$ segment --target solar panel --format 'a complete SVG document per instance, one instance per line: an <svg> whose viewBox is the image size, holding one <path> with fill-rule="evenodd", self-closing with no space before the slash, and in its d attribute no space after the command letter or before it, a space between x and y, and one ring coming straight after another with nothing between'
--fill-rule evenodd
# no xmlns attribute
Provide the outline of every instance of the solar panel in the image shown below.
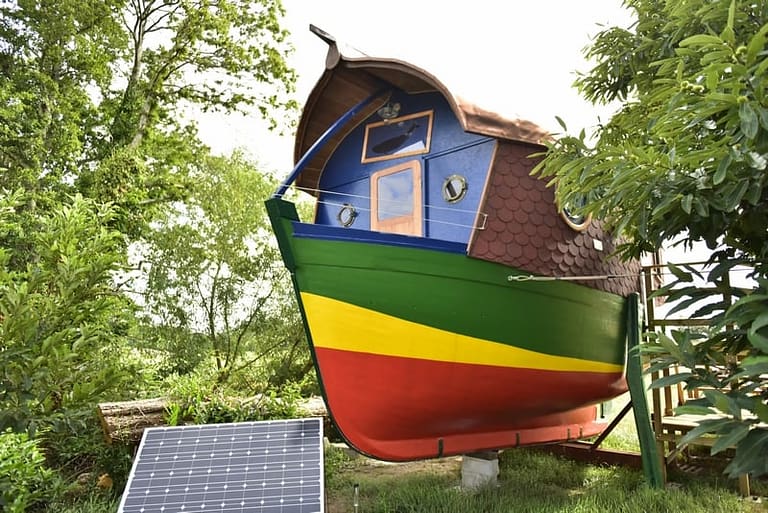
<svg viewBox="0 0 768 513"><path fill-rule="evenodd" d="M118 511L125 513L208 513L212 512L323 513L324 505L322 418L148 428L144 432Z"/></svg>

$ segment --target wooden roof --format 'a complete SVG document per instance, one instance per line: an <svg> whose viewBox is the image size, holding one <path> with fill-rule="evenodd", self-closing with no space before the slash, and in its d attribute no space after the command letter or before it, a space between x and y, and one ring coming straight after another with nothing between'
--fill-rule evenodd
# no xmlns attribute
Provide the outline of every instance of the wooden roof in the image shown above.
<svg viewBox="0 0 768 513"><path fill-rule="evenodd" d="M320 31L319 36L329 44L325 70L307 99L297 130L294 149L294 163L298 162L321 135L352 107L379 91L396 88L409 93L438 91L445 97L465 131L507 140L538 144L549 137L548 133L530 121L505 118L451 93L444 84L428 72L401 60L345 55L331 36ZM298 186L311 192L317 189L321 174L329 158L338 145L352 130L384 104L388 98L388 91L360 112L307 162L296 182ZM318 34L318 29L312 28Z"/></svg>

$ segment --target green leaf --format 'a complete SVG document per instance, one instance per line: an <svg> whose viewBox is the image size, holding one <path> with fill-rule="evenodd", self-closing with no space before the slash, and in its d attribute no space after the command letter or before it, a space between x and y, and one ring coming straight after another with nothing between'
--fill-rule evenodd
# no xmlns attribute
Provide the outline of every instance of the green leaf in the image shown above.
<svg viewBox="0 0 768 513"><path fill-rule="evenodd" d="M723 45L724 43L720 37L712 35L703 34L699 34L683 39L678 45L682 47L693 46L716 45Z"/></svg>
<svg viewBox="0 0 768 513"><path fill-rule="evenodd" d="M650 387L652 389L656 389L665 387L686 381L694 375L690 372L685 372L681 373L674 373L667 376L662 377L653 381Z"/></svg>
<svg viewBox="0 0 768 513"><path fill-rule="evenodd" d="M659 343L659 345L666 349L667 353L677 360L682 360L683 356L678 346L672 338L663 333L660 333L657 339Z"/></svg>
<svg viewBox="0 0 768 513"><path fill-rule="evenodd" d="M753 151L751 151L746 154L746 159L749 166L754 169L761 170L765 170L768 165L768 160L762 155Z"/></svg>
<svg viewBox="0 0 768 513"><path fill-rule="evenodd" d="M724 199L725 203L722 209L726 212L731 212L736 210L744 196L749 186L749 181L745 179L736 184L727 191Z"/></svg>
<svg viewBox="0 0 768 513"><path fill-rule="evenodd" d="M755 404L753 410L761 422L768 423L768 404L763 400L759 397L754 397Z"/></svg>
<svg viewBox="0 0 768 513"><path fill-rule="evenodd" d="M705 218L709 216L709 206L705 201L698 197L694 198L694 207L698 215Z"/></svg>
<svg viewBox="0 0 768 513"><path fill-rule="evenodd" d="M726 313L727 316L737 309L751 303L758 301L768 301L768 294L763 294L753 293L738 299L737 301L733 303Z"/></svg>
<svg viewBox="0 0 768 513"><path fill-rule="evenodd" d="M714 406L716 408L722 412L738 417L741 415L741 409L737 402L731 397L716 389L712 389L708 390L704 390L703 394Z"/></svg>
<svg viewBox="0 0 768 513"><path fill-rule="evenodd" d="M752 65L757 59L759 52L761 52L765 46L766 42L766 34L768 34L768 24L765 24L750 40L747 46L746 61L746 65Z"/></svg>
<svg viewBox="0 0 768 513"><path fill-rule="evenodd" d="M747 473L761 474L766 472L765 464L766 462L764 451L768 443L768 431L760 429L752 429L745 438L741 440L737 447L735 456L731 462L726 468L725 471L730 477L734 478Z"/></svg>
<svg viewBox="0 0 768 513"><path fill-rule="evenodd" d="M754 139L757 134L759 123L757 114L749 101L740 104L739 110L740 128L747 138Z"/></svg>
<svg viewBox="0 0 768 513"><path fill-rule="evenodd" d="M708 419L701 422L698 426L687 433L680 439L680 445L687 445L703 435L711 433L716 433L718 430L731 424L735 424L735 422L727 418L721 418L717 419Z"/></svg>
<svg viewBox="0 0 768 513"><path fill-rule="evenodd" d="M681 207L686 214L690 214L692 210L693 195L691 194L687 194L681 198Z"/></svg>
<svg viewBox="0 0 768 513"><path fill-rule="evenodd" d="M732 94L719 92L713 92L707 95L707 100L717 102L729 106L736 103L738 97L736 94ZM720 78L718 74L717 80L719 83Z"/></svg>
<svg viewBox="0 0 768 513"><path fill-rule="evenodd" d="M733 29L734 25L736 10L737 4L737 0L731 0L731 2L729 6L727 23L727 27Z"/></svg>
<svg viewBox="0 0 768 513"><path fill-rule="evenodd" d="M684 271L679 267L673 264L668 264L667 267L670 272L680 281L685 282L692 282L692 275L688 272Z"/></svg>
<svg viewBox="0 0 768 513"><path fill-rule="evenodd" d="M755 206L759 203L762 192L762 188L754 184L750 184L750 186L747 191L745 195L745 200L751 204L751 205Z"/></svg>
<svg viewBox="0 0 768 513"><path fill-rule="evenodd" d="M732 26L726 26L721 33L720 38L725 42L731 45L735 44L735 35Z"/></svg>
<svg viewBox="0 0 768 513"><path fill-rule="evenodd" d="M724 61L731 59L733 55L733 50L728 47L724 47L718 50L708 50L701 59L700 61L703 66L707 66L711 64L717 64Z"/></svg>
<svg viewBox="0 0 768 513"><path fill-rule="evenodd" d="M728 155L719 161L718 167L713 177L713 185L718 185L723 182L729 167L732 161L730 154Z"/></svg>
<svg viewBox="0 0 768 513"><path fill-rule="evenodd" d="M685 65L683 60L682 59L678 61L678 62L676 70L676 81L677 83L682 82L683 78L683 74Z"/></svg>
<svg viewBox="0 0 768 513"><path fill-rule="evenodd" d="M768 338L759 331L768 325L768 311L761 314L753 321L747 334L749 340L752 344L755 347L768 354Z"/></svg>
<svg viewBox="0 0 768 513"><path fill-rule="evenodd" d="M741 368L744 370L731 375L727 381L732 383L746 379L750 379L759 378L761 375L768 374L768 362L751 365L746 365L742 363Z"/></svg>
<svg viewBox="0 0 768 513"><path fill-rule="evenodd" d="M709 407L699 405L695 405L685 404L685 405L677 407L674 410L675 415L710 415L716 413L713 409Z"/></svg>
<svg viewBox="0 0 768 513"><path fill-rule="evenodd" d="M757 366L768 365L768 355L760 355L758 356L751 356L744 358L741 362L741 366L744 367Z"/></svg>
<svg viewBox="0 0 768 513"><path fill-rule="evenodd" d="M742 424L736 424L724 434L718 437L711 450L711 454L714 455L719 453L729 448L733 447L746 437L750 429L748 425Z"/></svg>
<svg viewBox="0 0 768 513"><path fill-rule="evenodd" d="M757 110L760 124L761 126L764 130L768 130L768 109L765 108L761 106L759 106Z"/></svg>
<svg viewBox="0 0 768 513"><path fill-rule="evenodd" d="M555 118L558 123L562 128L566 133L567 131L567 127L564 121L559 116L555 116Z"/></svg>

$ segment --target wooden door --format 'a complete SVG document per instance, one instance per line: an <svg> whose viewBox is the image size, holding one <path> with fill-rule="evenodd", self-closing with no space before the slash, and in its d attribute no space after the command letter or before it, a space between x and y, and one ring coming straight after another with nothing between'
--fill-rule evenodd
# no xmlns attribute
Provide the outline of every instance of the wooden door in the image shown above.
<svg viewBox="0 0 768 513"><path fill-rule="evenodd" d="M420 160L413 160L374 173L371 177L371 229L375 231L421 236L423 232L422 195L422 176Z"/></svg>

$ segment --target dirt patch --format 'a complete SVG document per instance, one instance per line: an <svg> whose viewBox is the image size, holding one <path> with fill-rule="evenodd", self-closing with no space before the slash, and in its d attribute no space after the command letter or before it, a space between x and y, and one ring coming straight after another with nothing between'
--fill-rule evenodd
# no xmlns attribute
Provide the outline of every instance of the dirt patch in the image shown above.
<svg viewBox="0 0 768 513"><path fill-rule="evenodd" d="M462 460L460 456L409 462L386 462L365 457L344 446L345 451L351 459L349 467L338 469L340 473L350 485L349 489L326 489L326 513L354 513L352 483L361 481L364 489L364 483L380 479L387 480L414 475L425 475L448 476L455 478L457 486L460 481ZM361 495L360 500L363 504L367 499ZM339 448L344 444L334 444Z"/></svg>
<svg viewBox="0 0 768 513"><path fill-rule="evenodd" d="M453 475L459 476L461 465L461 457L453 457L419 461L398 463L386 462L370 459L359 456L360 460L353 470L357 474L376 476L401 476L414 474Z"/></svg>

